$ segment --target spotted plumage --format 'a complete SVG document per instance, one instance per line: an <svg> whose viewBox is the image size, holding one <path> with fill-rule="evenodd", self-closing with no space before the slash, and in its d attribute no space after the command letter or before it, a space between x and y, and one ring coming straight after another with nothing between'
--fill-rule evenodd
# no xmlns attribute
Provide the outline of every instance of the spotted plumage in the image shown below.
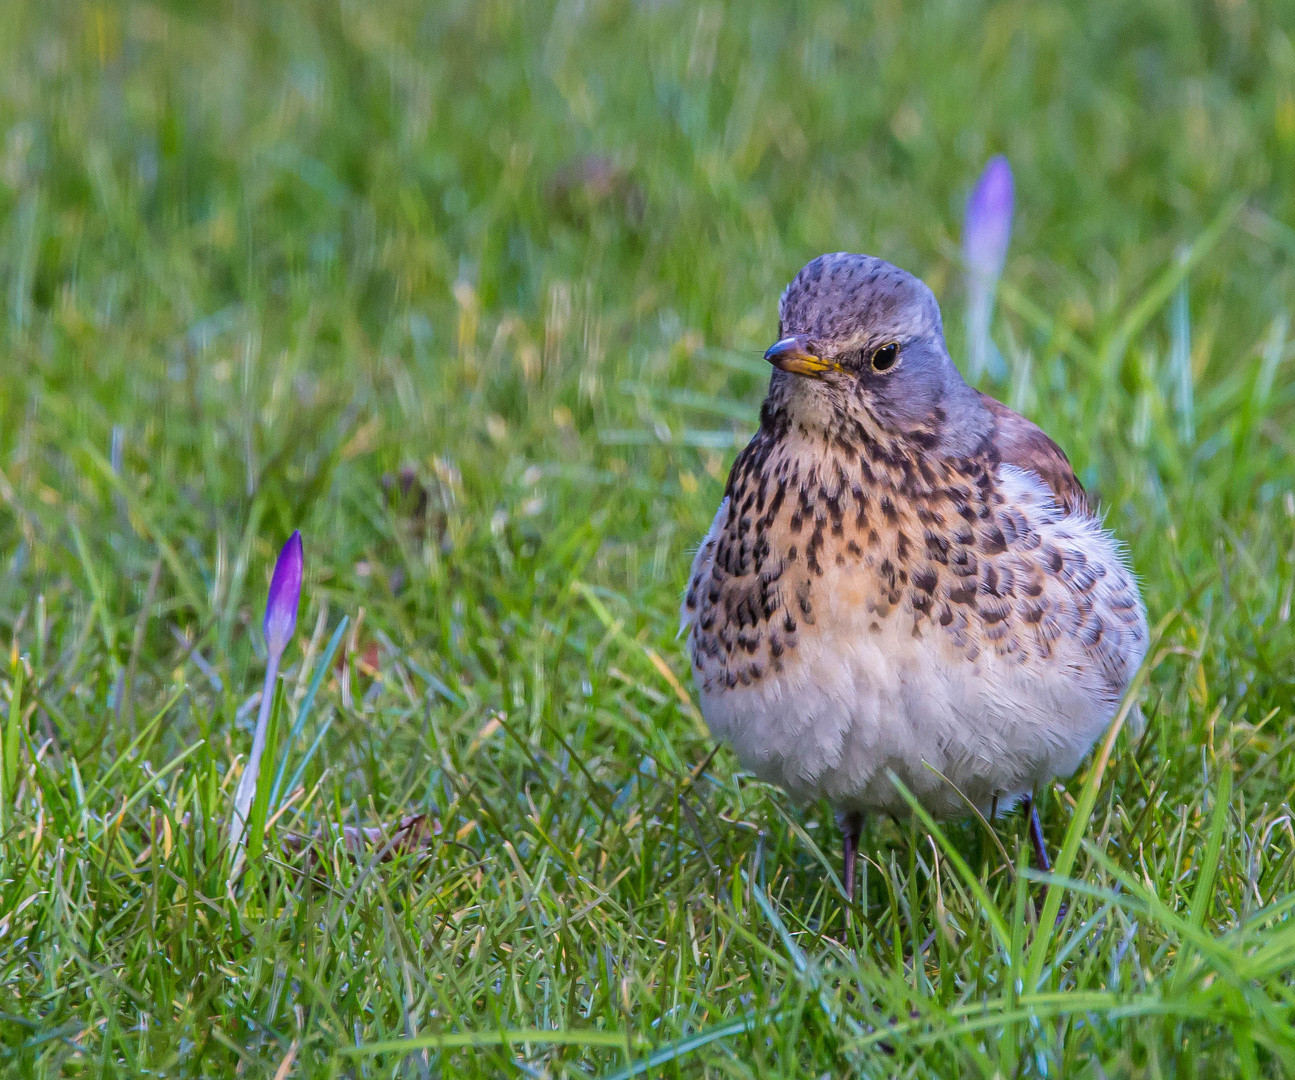
<svg viewBox="0 0 1295 1080"><path fill-rule="evenodd" d="M768 354L775 367L758 432L733 465L720 509L694 560L681 613L703 712L713 732L731 743L743 765L801 798L827 797L846 817L868 810L907 810L886 772L892 769L936 816L1008 807L1053 776L1070 774L1110 721L1147 647L1146 619L1137 586L1118 545L1095 516L1063 452L1036 426L965 384L947 356L937 303L923 283L877 258L841 254L819 257L803 269L781 298L779 343Z"/></svg>

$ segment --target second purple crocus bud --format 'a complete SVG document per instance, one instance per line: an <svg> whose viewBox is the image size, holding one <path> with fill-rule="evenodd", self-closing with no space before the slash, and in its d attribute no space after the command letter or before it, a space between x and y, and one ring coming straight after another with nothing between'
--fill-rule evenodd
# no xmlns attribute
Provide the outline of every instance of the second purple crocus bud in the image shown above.
<svg viewBox="0 0 1295 1080"><path fill-rule="evenodd" d="M280 657L294 634L301 591L303 567L303 547L299 531L294 531L282 549L276 562L268 593L263 629L268 653L276 659Z"/></svg>
<svg viewBox="0 0 1295 1080"><path fill-rule="evenodd" d="M988 365L993 349L989 334L996 286L1004 266L1010 240L1014 207L1014 182L1010 164L1004 156L998 155L989 160L967 200L963 233L963 256L967 274L968 303L967 314L967 336L970 376L974 382Z"/></svg>
<svg viewBox="0 0 1295 1080"><path fill-rule="evenodd" d="M989 160L967 200L963 238L964 257L971 272L997 278L1003 269L1010 239L1014 205L1014 183L1011 167L1006 157L998 155Z"/></svg>

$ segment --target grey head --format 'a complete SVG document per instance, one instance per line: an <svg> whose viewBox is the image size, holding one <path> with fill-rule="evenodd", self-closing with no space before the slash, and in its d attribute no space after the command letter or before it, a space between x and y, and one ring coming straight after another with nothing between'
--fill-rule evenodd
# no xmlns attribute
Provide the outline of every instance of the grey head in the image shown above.
<svg viewBox="0 0 1295 1080"><path fill-rule="evenodd" d="M779 304L779 339L765 355L774 368L765 415L782 415L806 430L818 429L828 436L842 423L863 424L872 434L916 439L930 449L958 455L970 451L989 428L991 420L976 391L968 387L948 355L938 303L930 289L916 277L880 259L860 254L838 253L819 256L804 266L784 291Z"/></svg>

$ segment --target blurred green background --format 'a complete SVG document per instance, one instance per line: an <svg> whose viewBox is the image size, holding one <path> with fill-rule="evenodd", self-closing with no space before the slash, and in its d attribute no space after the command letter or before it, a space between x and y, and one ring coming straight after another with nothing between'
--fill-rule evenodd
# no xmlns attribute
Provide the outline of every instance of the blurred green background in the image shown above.
<svg viewBox="0 0 1295 1080"><path fill-rule="evenodd" d="M8 757L0 852L0 1042L8 1066L26 1075L360 1075L600 1075L660 1050L678 1075L1278 1076L1295 1065L1283 917L1295 890L1291 828L1295 402L1290 315L1295 256L1295 8L1246 0L951 3L403 2L84 4L11 0L0 8L0 622ZM1173 614L1148 694L1146 737L1121 741L1088 836L1191 927L1121 906L1110 867L1085 854L1074 875L1106 893L1073 897L1048 985L1097 997L1016 1007L1012 946L994 942L976 902L908 825L874 824L866 916L844 925L830 817L751 782L721 749L708 771L674 619L691 551L713 514L732 455L754 429L781 288L809 257L839 249L876 253L924 277L942 301L953 356L963 356L958 238L965 194L995 152L1015 169L1018 212L994 335L1005 362L984 385L1050 431L1097 494L1144 582L1152 622ZM293 527L305 535L308 582L287 687L300 689L318 655L306 643L351 616L344 663L326 682L293 762L329 717L293 827L327 830L428 811L442 828L434 854L377 868L340 858L322 887L273 860L257 884L226 894L217 838L261 674L259 619L270 560ZM622 1046L533 1044L349 1058L344 1048L398 1037L535 1028L613 1032ZM958 824L949 834L1018 930L1028 922L1010 874L982 831ZM1074 808L1078 780L1045 799L1048 832L1059 840ZM886 1041L878 1026L912 1015L926 1042ZM987 1000L1009 1011L989 1029L967 1019ZM913 950L934 927L952 927L916 968ZM1025 835L1012 819L998 827L1013 852Z"/></svg>

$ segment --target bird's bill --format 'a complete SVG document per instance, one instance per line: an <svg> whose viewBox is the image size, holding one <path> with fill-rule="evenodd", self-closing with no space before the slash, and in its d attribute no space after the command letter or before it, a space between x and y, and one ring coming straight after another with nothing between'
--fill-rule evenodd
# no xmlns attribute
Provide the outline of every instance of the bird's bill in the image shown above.
<svg viewBox="0 0 1295 1080"><path fill-rule="evenodd" d="M801 336L789 336L778 341L765 352L765 359L774 366L786 372L809 377L818 378L829 372L841 370L839 365L834 361L821 358L809 350L807 339Z"/></svg>

